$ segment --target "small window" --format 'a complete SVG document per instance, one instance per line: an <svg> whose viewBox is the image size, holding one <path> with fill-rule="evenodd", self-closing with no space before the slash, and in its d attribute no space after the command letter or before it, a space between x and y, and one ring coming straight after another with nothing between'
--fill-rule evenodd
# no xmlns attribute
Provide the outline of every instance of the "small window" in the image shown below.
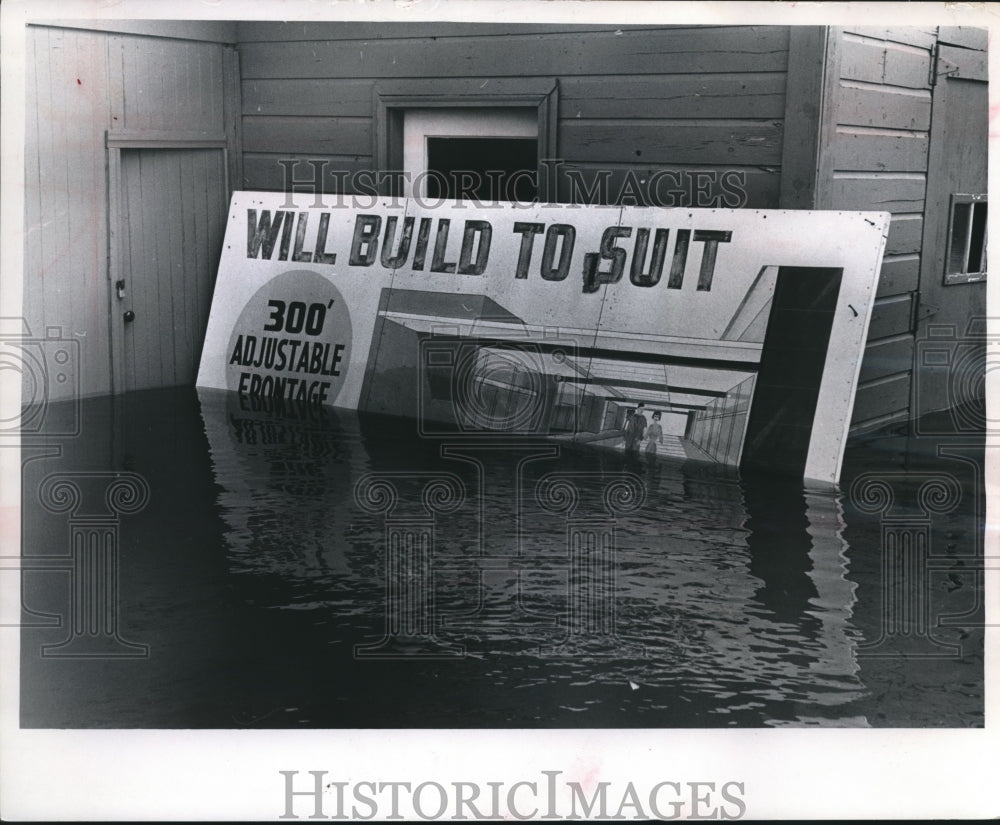
<svg viewBox="0 0 1000 825"><path fill-rule="evenodd" d="M533 201L538 196L538 117L535 109L517 107L481 108L406 109L403 121L403 148L404 194L424 198Z"/></svg>
<svg viewBox="0 0 1000 825"><path fill-rule="evenodd" d="M971 282L985 279L987 270L986 255L987 195L953 194L951 201L950 220L944 278L945 285Z"/></svg>

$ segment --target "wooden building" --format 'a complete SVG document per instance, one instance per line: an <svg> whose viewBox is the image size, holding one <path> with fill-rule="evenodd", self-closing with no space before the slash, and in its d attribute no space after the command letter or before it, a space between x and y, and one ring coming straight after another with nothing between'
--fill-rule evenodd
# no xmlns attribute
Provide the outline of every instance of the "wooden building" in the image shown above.
<svg viewBox="0 0 1000 825"><path fill-rule="evenodd" d="M987 116L986 31L965 28L881 29L781 26L664 26L317 23L260 21L236 23L52 24L28 26L25 317L34 332L55 326L81 342L81 384L86 395L193 382L224 228L229 191L307 189L320 177L325 192L386 191L396 184L381 173L423 170L406 149L420 134L496 135L494 160L528 142L538 170L538 195L542 200L775 209L887 210L893 215L853 418L855 432L900 422L953 401L947 390L921 390L919 341L933 323L964 340L969 320L984 316Z"/></svg>

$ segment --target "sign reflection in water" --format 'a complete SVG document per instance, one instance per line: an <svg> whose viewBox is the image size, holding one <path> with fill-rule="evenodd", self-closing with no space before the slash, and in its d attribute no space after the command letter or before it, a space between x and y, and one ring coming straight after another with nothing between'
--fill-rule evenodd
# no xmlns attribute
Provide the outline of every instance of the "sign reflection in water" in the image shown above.
<svg viewBox="0 0 1000 825"><path fill-rule="evenodd" d="M863 693L855 654L861 636L851 624L855 586L848 578L841 506L835 493L805 492L798 482L750 482L721 466L665 463L524 442L517 450L463 444L458 456L418 438L409 420L358 416L313 405L268 412L253 399L211 390L199 390L230 570L270 609L310 612L326 645L310 654L328 661L323 710L311 709L318 726L708 726L734 724L864 724L864 718L839 709ZM420 563L400 566L405 545L388 545L394 520L423 525L408 557ZM388 506L360 506L358 484L391 481ZM427 496L433 479L451 484L447 507ZM614 500L616 485L629 492Z"/></svg>

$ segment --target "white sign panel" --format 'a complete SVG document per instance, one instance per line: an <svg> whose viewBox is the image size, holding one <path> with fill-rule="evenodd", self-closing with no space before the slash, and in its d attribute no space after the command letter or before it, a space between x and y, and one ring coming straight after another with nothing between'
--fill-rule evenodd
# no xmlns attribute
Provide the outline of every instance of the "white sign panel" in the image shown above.
<svg viewBox="0 0 1000 825"><path fill-rule="evenodd" d="M837 482L889 219L888 213L670 209L355 198L324 207L290 202L286 193L234 193L197 385L230 390L265 409L281 412L301 404L321 404L413 418L425 438L542 437L582 442L632 456L684 458L783 471L821 482Z"/></svg>

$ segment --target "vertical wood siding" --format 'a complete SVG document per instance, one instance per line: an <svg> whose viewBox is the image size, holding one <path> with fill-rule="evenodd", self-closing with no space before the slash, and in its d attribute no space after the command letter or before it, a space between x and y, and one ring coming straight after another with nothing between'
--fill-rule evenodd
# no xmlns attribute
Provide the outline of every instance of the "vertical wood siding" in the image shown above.
<svg viewBox="0 0 1000 825"><path fill-rule="evenodd" d="M833 209L873 209L892 213L882 270L858 387L852 426L855 431L906 418L909 412L914 342L913 311L918 289L931 112L930 67L937 31L903 27L895 29L850 28L838 31L839 81L833 100L834 135L830 148L832 175L819 205Z"/></svg>
<svg viewBox="0 0 1000 825"><path fill-rule="evenodd" d="M46 327L61 326L63 335L78 339L81 349L81 386L85 395L105 394L111 390L109 320L106 130L223 130L223 46L218 44L31 25L27 30L26 225L24 284L24 315L34 335L44 335Z"/></svg>
<svg viewBox="0 0 1000 825"><path fill-rule="evenodd" d="M587 190L605 176L601 200L614 203L631 192L639 201L683 205L777 207L778 199L788 35L784 27L686 27L652 28L497 26L465 24L424 24L416 25L259 22L239 24L243 111L244 187L280 191L285 185L281 160L327 160L327 191L352 191L350 185L338 185L335 174L372 168L373 90L377 80L385 78L482 78L482 89L502 91L505 78L558 78L560 99L558 124L559 200L575 200L570 178L575 175ZM656 193L645 186L653 175L667 170ZM313 168L303 161L296 168L298 178L309 179Z"/></svg>

